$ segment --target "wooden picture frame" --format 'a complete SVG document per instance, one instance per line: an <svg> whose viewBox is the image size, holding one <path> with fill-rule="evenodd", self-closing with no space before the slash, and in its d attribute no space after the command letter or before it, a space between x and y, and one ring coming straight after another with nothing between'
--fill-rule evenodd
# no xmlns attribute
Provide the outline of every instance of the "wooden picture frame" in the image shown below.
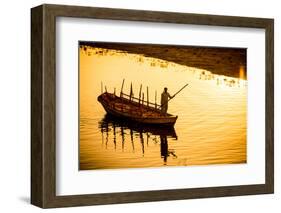
<svg viewBox="0 0 281 213"><path fill-rule="evenodd" d="M88 7L56 5L42 5L31 9L31 204L44 208L92 205L140 202L216 197L273 193L274 189L274 23L273 19L240 17L208 15L162 12ZM252 185L230 186L184 189L178 189L151 191L144 191L79 195L60 196L56 196L56 78L56 17L89 18L134 21L187 24L217 26L257 28L265 29L266 41L265 59L266 63L266 83L266 121L265 154L266 158L265 179L265 184Z"/></svg>

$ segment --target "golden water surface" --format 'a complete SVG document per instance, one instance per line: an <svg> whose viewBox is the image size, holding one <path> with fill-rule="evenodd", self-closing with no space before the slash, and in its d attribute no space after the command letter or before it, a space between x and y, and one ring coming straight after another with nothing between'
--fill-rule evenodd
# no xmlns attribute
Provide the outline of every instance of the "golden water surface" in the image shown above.
<svg viewBox="0 0 281 213"><path fill-rule="evenodd" d="M241 79L212 74L210 71L185 66L170 62L137 54L132 54L119 51L96 48L87 48L81 47L79 57L80 104L79 151L79 170L99 169L130 168L172 166L245 163L247 158L246 152L247 96L247 81L242 79L245 75L243 70L239 69ZM149 100L155 103L155 94L157 90L157 103L160 104L160 95L164 87L168 87L168 92L172 95L188 82L190 84L170 102L168 112L174 115L178 115L178 119L173 129L153 128L153 129L138 125L131 125L108 116L96 98L101 94L101 90L111 92L119 95L123 78L125 81L123 92L129 94L131 81L133 86L134 97L138 97L140 85L146 93L146 87L149 86ZM104 87L101 88L101 81Z"/></svg>

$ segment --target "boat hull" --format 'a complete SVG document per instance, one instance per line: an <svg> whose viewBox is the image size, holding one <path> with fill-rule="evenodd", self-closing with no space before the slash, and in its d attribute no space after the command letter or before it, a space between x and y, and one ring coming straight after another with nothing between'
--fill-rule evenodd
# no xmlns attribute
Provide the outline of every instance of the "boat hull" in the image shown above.
<svg viewBox="0 0 281 213"><path fill-rule="evenodd" d="M149 134L167 137L177 139L177 135L175 131L174 126L166 126L148 125L150 124L143 125L137 122L132 122L129 120L120 117L112 116L111 114L107 113L106 114L103 119L99 122L99 127L103 129L104 131L108 131L108 127L110 126L114 128L115 127L120 127L125 129L129 129L135 132L137 132L141 134L144 133L149 133Z"/></svg>
<svg viewBox="0 0 281 213"><path fill-rule="evenodd" d="M103 94L98 97L98 101L100 102L107 113L113 116L131 121L141 123L143 124L156 125L173 126L177 120L177 116L175 116L168 114L165 116L161 115L163 116L158 115L160 110L156 111L157 110L150 108L152 107L141 106L146 108L146 110L151 110L153 113L153 110L158 113L154 113L158 116L144 116L133 114L127 111L121 111L121 110L117 108L112 104L106 100L106 96L107 95ZM132 103L136 105L138 103ZM117 97L115 98L119 98L121 97ZM108 94L111 95L112 97L112 94Z"/></svg>

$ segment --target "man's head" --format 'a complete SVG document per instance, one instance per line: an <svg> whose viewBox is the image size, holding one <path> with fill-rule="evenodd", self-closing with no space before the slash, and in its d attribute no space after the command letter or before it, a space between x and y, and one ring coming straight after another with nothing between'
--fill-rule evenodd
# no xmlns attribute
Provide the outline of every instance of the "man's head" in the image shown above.
<svg viewBox="0 0 281 213"><path fill-rule="evenodd" d="M166 91L168 90L166 86L164 89L164 92L168 92Z"/></svg>

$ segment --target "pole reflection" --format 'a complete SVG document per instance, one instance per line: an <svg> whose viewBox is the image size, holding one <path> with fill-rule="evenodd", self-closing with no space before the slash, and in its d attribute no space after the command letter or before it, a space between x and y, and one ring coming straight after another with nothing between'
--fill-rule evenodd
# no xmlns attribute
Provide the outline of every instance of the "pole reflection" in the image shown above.
<svg viewBox="0 0 281 213"><path fill-rule="evenodd" d="M132 153L135 153L135 147L136 143L140 143L141 147L142 157L146 157L145 155L146 149L149 149L150 144L159 144L160 150L160 156L163 160L163 165L167 165L167 161L169 157L177 158L177 156L174 149L169 149L168 140L177 140L177 136L174 127L152 126L139 124L117 118L110 115L106 114L102 120L98 124L100 131L102 135L102 147L107 149L107 143L113 143L115 151L118 144L117 141L121 140L121 144L119 144L122 148L123 153L125 146L131 146ZM106 143L105 147L103 146L104 142L103 142L105 138ZM126 141L130 141L130 143L126 143Z"/></svg>

